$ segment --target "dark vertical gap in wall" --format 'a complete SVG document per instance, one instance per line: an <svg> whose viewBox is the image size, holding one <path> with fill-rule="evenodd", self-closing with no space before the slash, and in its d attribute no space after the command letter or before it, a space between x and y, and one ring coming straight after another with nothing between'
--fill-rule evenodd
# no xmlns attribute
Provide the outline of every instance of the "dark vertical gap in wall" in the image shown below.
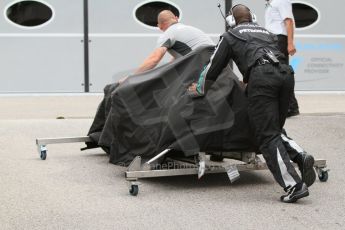
<svg viewBox="0 0 345 230"><path fill-rule="evenodd" d="M232 6L232 0L225 0L225 16L227 16L227 15L230 10ZM229 24L225 23L225 31L229 30L228 29L228 25Z"/></svg>
<svg viewBox="0 0 345 230"><path fill-rule="evenodd" d="M84 90L85 92L89 92L90 91L89 88L89 37L88 18L88 0L84 0L83 6L84 10L84 33Z"/></svg>
<svg viewBox="0 0 345 230"><path fill-rule="evenodd" d="M225 0L225 15L229 14L228 13L232 7L232 0ZM226 32L229 28L226 22L225 24L225 30ZM230 61L229 64L232 69L233 67L233 61Z"/></svg>

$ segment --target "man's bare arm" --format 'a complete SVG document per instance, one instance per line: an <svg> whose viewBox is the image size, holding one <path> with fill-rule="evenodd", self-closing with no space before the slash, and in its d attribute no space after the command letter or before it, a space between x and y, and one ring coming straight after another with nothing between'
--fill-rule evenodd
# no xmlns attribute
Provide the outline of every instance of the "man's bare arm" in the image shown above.
<svg viewBox="0 0 345 230"><path fill-rule="evenodd" d="M135 72L135 74L137 74L154 68L160 61L163 57L167 51L167 48L165 47L160 47L156 49L144 60L144 61L140 66Z"/></svg>
<svg viewBox="0 0 345 230"><path fill-rule="evenodd" d="M296 53L296 49L294 43L294 24L293 19L289 18L286 18L284 21L287 31L287 36L288 42L287 40L288 45L287 50L290 56L294 55Z"/></svg>

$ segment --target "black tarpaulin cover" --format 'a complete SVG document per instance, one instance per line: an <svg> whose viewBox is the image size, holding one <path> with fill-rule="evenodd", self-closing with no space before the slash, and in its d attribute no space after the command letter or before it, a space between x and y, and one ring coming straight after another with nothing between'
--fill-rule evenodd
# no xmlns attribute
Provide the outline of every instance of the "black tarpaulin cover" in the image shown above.
<svg viewBox="0 0 345 230"><path fill-rule="evenodd" d="M186 92L189 85L197 80L203 67L208 61L213 51L213 47L203 47L173 62L144 73L131 76L121 85L115 84L106 86L104 90L105 96L98 109L93 123L88 134L95 143L87 143L89 148L99 146L110 154L110 162L116 164L127 165L138 155L144 158L150 158L168 148L181 151L187 156L195 155L200 151L210 152L215 151L253 151L254 147L249 127L246 107L247 105L245 95L240 83L229 67L225 68L215 82L208 84L209 88L205 97L193 99Z"/></svg>

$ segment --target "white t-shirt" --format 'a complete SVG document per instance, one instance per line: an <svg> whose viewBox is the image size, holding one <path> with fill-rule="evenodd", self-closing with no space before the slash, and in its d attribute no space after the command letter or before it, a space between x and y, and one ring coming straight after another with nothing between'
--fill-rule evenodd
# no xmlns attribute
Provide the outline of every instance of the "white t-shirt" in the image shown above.
<svg viewBox="0 0 345 230"><path fill-rule="evenodd" d="M215 46L215 45L208 35L207 35L201 30L191 26L185 25L181 23L175 23L168 28L159 38L157 42L157 47L166 47L171 55L175 58L177 58L185 55L191 51L203 45Z"/></svg>
<svg viewBox="0 0 345 230"><path fill-rule="evenodd" d="M277 35L281 34L283 35L287 35L287 31L285 26L284 21L286 18L290 18L294 21L294 17L292 11L292 5L290 0L271 0L266 4L265 17L265 25L266 29L273 33Z"/></svg>

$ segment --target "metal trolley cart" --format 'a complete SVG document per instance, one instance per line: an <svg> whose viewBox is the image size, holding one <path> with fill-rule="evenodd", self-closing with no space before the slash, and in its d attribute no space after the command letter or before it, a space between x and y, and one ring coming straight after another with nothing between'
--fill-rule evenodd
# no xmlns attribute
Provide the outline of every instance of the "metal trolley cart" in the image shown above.
<svg viewBox="0 0 345 230"><path fill-rule="evenodd" d="M173 176L188 175L198 175L199 178L205 174L214 173L227 173L231 182L232 182L239 178L239 171L263 170L267 169L267 164L253 152L216 152L211 155L217 157L219 161L211 161L206 155L206 153L200 152L194 159L188 158L175 158L166 157L170 149L167 149L146 162L142 162L142 158L138 156L134 159L128 167L125 173L125 177L129 184L129 193L135 197L139 191L139 184L138 180L142 178L147 178ZM40 138L36 139L36 143L41 160L46 160L47 154L47 144L54 144L70 143L83 142L88 142L92 140L87 136L82 136L78 137L48 138ZM314 165L316 171L321 182L326 182L328 179L328 173L329 169L327 169L326 160L322 159L316 159ZM236 160L236 162L221 161L224 158ZM157 160L162 159L164 156L165 160L163 164L157 163Z"/></svg>

